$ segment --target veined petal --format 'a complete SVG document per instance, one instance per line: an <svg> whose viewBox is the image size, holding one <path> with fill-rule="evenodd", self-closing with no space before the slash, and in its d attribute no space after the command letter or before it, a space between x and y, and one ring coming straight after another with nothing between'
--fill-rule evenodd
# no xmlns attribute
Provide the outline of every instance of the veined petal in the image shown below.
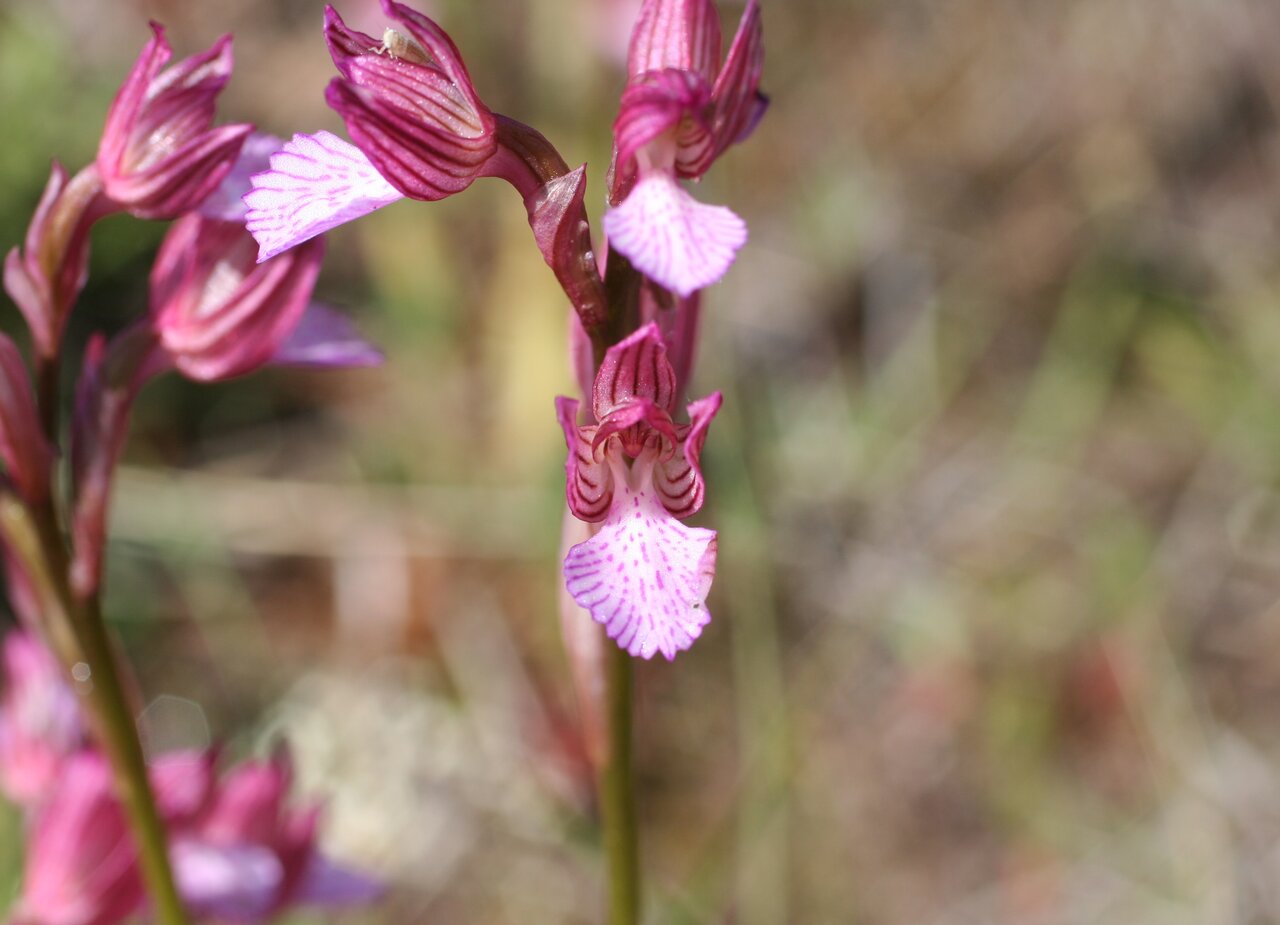
<svg viewBox="0 0 1280 925"><path fill-rule="evenodd" d="M617 409L638 400L646 401L669 413L672 409L675 397L675 375L666 355L666 346L656 323L648 323L608 349L595 378L592 393L594 415L601 422Z"/></svg>
<svg viewBox="0 0 1280 925"><path fill-rule="evenodd" d="M718 15L711 0L645 0L631 39L628 60L628 76L634 77L647 71L673 68L700 73L709 82L712 78L720 53L721 35Z"/></svg>
<svg viewBox="0 0 1280 925"><path fill-rule="evenodd" d="M254 131L246 138L235 163L214 192L200 204L199 211L204 217L244 225L248 208L242 199L252 188L250 179L253 175L270 170L270 157L285 146L285 142L276 136Z"/></svg>
<svg viewBox="0 0 1280 925"><path fill-rule="evenodd" d="M573 514L581 520L588 522L598 522L603 518L613 499L613 478L602 452L598 455L591 444L597 427L577 425L578 400L561 396L556 399L557 415L563 429L568 451L566 462L566 500Z"/></svg>
<svg viewBox="0 0 1280 925"><path fill-rule="evenodd" d="M271 170L249 178L253 188L244 198L247 207L246 226L260 245L258 261L262 262L306 240L403 198L402 194L387 182L359 149L325 130L312 135L297 135L270 159Z"/></svg>
<svg viewBox="0 0 1280 925"><path fill-rule="evenodd" d="M648 659L659 651L669 660L692 644L711 618L704 604L714 576L716 553L716 533L710 529L686 527L665 509L652 490L620 485L603 528L592 538L572 548L563 563L567 589L579 605L588 611L618 645L633 655Z"/></svg>
<svg viewBox="0 0 1280 925"><path fill-rule="evenodd" d="M714 102L713 132L715 139L715 157L729 146L745 139L762 117L769 101L758 89L763 69L763 42L762 21L758 0L749 0L729 52L716 80L712 95Z"/></svg>
<svg viewBox="0 0 1280 925"><path fill-rule="evenodd" d="M678 518L689 517L701 508L705 495L705 483L700 466L700 458L710 423L722 404L722 396L719 391L693 402L687 407L691 422L680 427L680 448L672 458L657 461L654 471L654 485L663 504L672 515Z"/></svg>
<svg viewBox="0 0 1280 925"><path fill-rule="evenodd" d="M656 171L641 177L625 200L604 215L603 224L611 245L629 258L633 265L651 279L682 296L686 296L717 281L730 267L737 251L747 240L746 223L726 207L701 204L682 188L670 173Z"/></svg>

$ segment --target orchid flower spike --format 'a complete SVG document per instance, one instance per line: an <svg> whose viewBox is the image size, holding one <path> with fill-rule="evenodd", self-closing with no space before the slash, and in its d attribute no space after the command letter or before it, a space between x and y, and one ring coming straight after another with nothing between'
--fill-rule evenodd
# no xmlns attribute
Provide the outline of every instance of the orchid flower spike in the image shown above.
<svg viewBox="0 0 1280 925"><path fill-rule="evenodd" d="M646 0L632 35L628 64L628 81L615 124L615 174L611 200L616 206L603 217L610 244L649 278L684 297L711 284L724 275L747 236L746 224L728 208L701 204L679 185L678 179L700 179L722 152L751 133L767 105L758 89L763 65L762 27L758 0L749 0L728 54L717 74L721 40L719 21L712 0Z"/></svg>
<svg viewBox="0 0 1280 925"><path fill-rule="evenodd" d="M105 195L120 208L146 219L172 219L196 207L215 189L231 169L252 126L244 123L212 128L216 99L230 77L233 63L230 35L222 37L208 50L164 69L172 53L161 26L152 22L153 35L118 92L109 110L96 159Z"/></svg>
<svg viewBox="0 0 1280 925"><path fill-rule="evenodd" d="M568 593L630 654L648 659L660 651L668 660L691 645L711 618L704 605L716 568L716 532L687 526L680 522L700 509L706 491L699 461L709 424L722 403L718 392L688 405L689 424L674 424L671 415L675 402L676 379L657 325L650 323L608 350L593 384L592 409L598 424L578 426L579 401L563 397L557 399L557 411L567 441L566 492L570 510L579 520L601 525L595 535L571 549L563 562Z"/></svg>

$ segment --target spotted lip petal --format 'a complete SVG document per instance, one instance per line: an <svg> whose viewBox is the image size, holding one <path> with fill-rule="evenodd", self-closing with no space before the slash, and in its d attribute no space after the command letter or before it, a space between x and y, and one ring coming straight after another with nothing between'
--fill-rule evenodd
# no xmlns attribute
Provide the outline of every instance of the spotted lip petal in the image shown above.
<svg viewBox="0 0 1280 925"><path fill-rule="evenodd" d="M732 263L737 252L747 239L746 223L726 207L701 204L684 190L670 174L656 171L641 177L623 203L604 214L603 225L612 246L628 257L634 266L652 280L682 296L688 296L720 279Z"/></svg>
<svg viewBox="0 0 1280 925"><path fill-rule="evenodd" d="M298 134L278 152L270 157L270 170L250 177L252 190L243 197L248 209L245 226L259 243L258 262L262 262L339 225L363 216L404 197L386 181L360 149L324 130L313 135Z"/></svg>
<svg viewBox="0 0 1280 925"><path fill-rule="evenodd" d="M669 660L692 645L711 618L704 604L715 573L716 535L712 530L687 527L669 513L652 492L621 484L602 529L594 537L572 548L564 561L565 586L576 602L605 628L607 635L630 654L647 659L659 651ZM620 470L614 474L620 484L626 477Z"/></svg>

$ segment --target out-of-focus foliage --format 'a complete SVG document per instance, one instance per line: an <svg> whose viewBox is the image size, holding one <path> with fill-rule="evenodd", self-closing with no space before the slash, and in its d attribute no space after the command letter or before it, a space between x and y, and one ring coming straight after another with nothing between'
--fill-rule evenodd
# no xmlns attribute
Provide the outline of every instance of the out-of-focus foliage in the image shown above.
<svg viewBox="0 0 1280 925"><path fill-rule="evenodd" d="M756 136L718 164L706 194L747 218L753 238L709 303L695 393L723 387L727 401L708 444L708 523L722 531L711 628L691 653L641 670L641 805L654 921L949 923L1191 923L1280 919L1276 872L1280 823L1280 245L1280 8L1274 2L763 0L772 109ZM394 879L395 898L367 921L592 922L599 886L589 791L572 733L572 706L554 612L562 450L550 399L572 388L564 353L566 306L530 240L521 204L496 182L438 204L402 203L333 235L321 295L349 307L390 358L384 370L336 375L270 372L214 389L171 381L144 397L118 498L107 603L149 691L202 703L214 736L242 749L289 735L306 785L329 794L332 850ZM12 2L0 10L0 218L5 248L19 240L53 154L75 169L90 156L111 89L146 36L145 17L163 19L180 54L234 30L238 68L221 113L279 134L339 127L321 99L329 75L318 2ZM617 92L621 0L439 0L430 7L456 37L485 101L541 128L574 164L587 160L598 219ZM119 218L95 235L94 279L74 323L78 338L142 310L147 257L159 230ZM341 8L352 25L381 34L376 3ZM11 876L13 841L0 833L0 885Z"/></svg>

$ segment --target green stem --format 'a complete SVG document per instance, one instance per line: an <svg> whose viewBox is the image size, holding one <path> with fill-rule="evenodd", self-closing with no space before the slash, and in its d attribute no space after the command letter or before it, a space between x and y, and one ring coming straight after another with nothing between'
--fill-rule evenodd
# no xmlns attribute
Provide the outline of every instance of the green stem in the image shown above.
<svg viewBox="0 0 1280 925"><path fill-rule="evenodd" d="M638 841L632 768L632 657L623 649L608 644L607 689L608 721L608 760L602 772L601 793L604 833L609 875L609 925L635 925L639 921L640 901L640 876L638 858Z"/></svg>
<svg viewBox="0 0 1280 925"><path fill-rule="evenodd" d="M112 644L100 611L98 599L95 595L83 609L77 622L81 642L91 673L92 691L90 695L102 741L112 765L119 793L137 844L142 872L154 907L157 921L165 925L186 925L188 918L176 886L168 855L166 834L150 783L133 713L121 681Z"/></svg>

